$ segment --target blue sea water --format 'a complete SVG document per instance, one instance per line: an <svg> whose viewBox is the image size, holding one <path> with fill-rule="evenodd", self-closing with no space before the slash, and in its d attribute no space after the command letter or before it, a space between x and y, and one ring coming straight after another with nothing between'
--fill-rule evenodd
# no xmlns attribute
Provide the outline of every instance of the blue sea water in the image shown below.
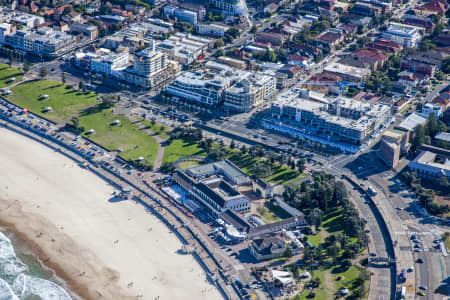
<svg viewBox="0 0 450 300"><path fill-rule="evenodd" d="M46 273L39 267L39 263L30 258L30 256L20 255L22 259L19 258L10 239L0 231L0 300L74 300L63 287L52 281L52 275Z"/></svg>

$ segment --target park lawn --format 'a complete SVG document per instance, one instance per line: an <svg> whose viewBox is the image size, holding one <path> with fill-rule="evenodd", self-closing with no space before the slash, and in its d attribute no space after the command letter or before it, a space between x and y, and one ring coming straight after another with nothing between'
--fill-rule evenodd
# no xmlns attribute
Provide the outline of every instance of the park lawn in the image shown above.
<svg viewBox="0 0 450 300"><path fill-rule="evenodd" d="M205 156L207 155L204 149L200 148L197 143L191 143L186 141L182 139L173 139L169 145L165 147L164 152L163 163L170 163L174 162L180 158L187 156L199 155L200 156Z"/></svg>
<svg viewBox="0 0 450 300"><path fill-rule="evenodd" d="M200 165L200 162L198 161L191 160L189 161L184 161L179 164L179 168L183 170L184 170L191 167L195 166Z"/></svg>
<svg viewBox="0 0 450 300"><path fill-rule="evenodd" d="M284 184L306 178L306 174L301 173L297 170L293 170L286 166L282 166L277 163L272 163L272 175L264 179L267 181L279 184ZM240 151L236 150L230 153L227 158L231 160L234 163L246 173L250 175L255 175L252 171L252 167L257 163L265 160L261 158L254 158L247 154L242 154Z"/></svg>
<svg viewBox="0 0 450 300"><path fill-rule="evenodd" d="M25 108L34 113L52 121L58 123L71 116L77 112L96 102L96 94L91 92L87 93L79 92L70 87L51 80L39 80L24 83L12 88L12 94L7 97L8 100L21 107ZM42 112L45 107L51 107L53 111L47 112ZM41 99L42 95L48 95L49 99Z"/></svg>
<svg viewBox="0 0 450 300"><path fill-rule="evenodd" d="M280 219L280 218L276 216L273 212L269 210L265 210L261 216L263 221L267 224L279 221Z"/></svg>
<svg viewBox="0 0 450 300"><path fill-rule="evenodd" d="M316 247L317 247L324 242L325 238L325 236L322 231L318 231L315 235L308 235L308 241Z"/></svg>
<svg viewBox="0 0 450 300"><path fill-rule="evenodd" d="M361 273L363 269L357 266L351 266L345 270L341 270L337 267L330 269L326 269L322 267L312 272L312 278L319 278L321 282L319 286L316 290L316 295L314 299L319 300L323 300L334 299L337 293L341 288L345 287L352 291L354 290L354 285L355 281L359 278ZM291 299L293 300L308 300L309 291L304 291L302 294ZM366 294L363 299L367 299L367 293L369 285L369 279L364 284L365 286ZM341 277L338 281L338 277Z"/></svg>
<svg viewBox="0 0 450 300"><path fill-rule="evenodd" d="M319 278L321 283L317 289L316 287L315 293L316 291L315 297L312 299L320 300L326 300L333 299L332 293L331 290L335 288L329 287L324 284L326 275L327 276L329 276L329 274L325 274L330 271L321 269L314 270L312 273L312 278ZM311 299L308 296L310 292L305 290L299 297L294 297L295 300L304 300Z"/></svg>
<svg viewBox="0 0 450 300"><path fill-rule="evenodd" d="M171 128L167 126L157 123L156 122L153 126L151 123L151 121L147 120L140 121L154 133L159 136L162 140L167 140L169 137L168 133L171 131ZM162 130L160 129L165 128Z"/></svg>
<svg viewBox="0 0 450 300"><path fill-rule="evenodd" d="M10 67L9 66L4 64L0 64L0 88L3 88L10 85L23 79L23 73L19 69ZM17 79L15 81L11 81L12 77L13 78Z"/></svg>
<svg viewBox="0 0 450 300"><path fill-rule="evenodd" d="M79 119L80 125L84 127L85 131L83 135L109 150L113 151L117 150L121 151L120 156L124 159L130 161L134 161L141 156L145 158L144 165L153 165L156 158L159 146L155 139L134 124L126 116L120 115L116 115L112 113L112 108L100 110L94 108L84 113ZM111 125L115 120L119 120L122 124L115 126ZM91 135L86 134L89 129L94 129L95 133Z"/></svg>

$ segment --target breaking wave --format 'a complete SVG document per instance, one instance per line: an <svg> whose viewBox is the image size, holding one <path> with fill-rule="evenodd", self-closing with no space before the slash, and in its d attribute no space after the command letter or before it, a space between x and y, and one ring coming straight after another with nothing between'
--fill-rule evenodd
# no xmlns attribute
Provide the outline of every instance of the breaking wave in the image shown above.
<svg viewBox="0 0 450 300"><path fill-rule="evenodd" d="M72 300L69 294L60 286L51 281L33 276L27 274L28 266L25 264L17 257L11 242L4 234L0 232L0 300L25 300L31 297L37 297L37 299L46 300Z"/></svg>

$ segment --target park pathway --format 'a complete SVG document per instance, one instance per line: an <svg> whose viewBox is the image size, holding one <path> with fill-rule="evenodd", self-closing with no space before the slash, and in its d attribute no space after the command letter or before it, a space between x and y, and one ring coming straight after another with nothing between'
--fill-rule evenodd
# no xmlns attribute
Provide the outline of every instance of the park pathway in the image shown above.
<svg viewBox="0 0 450 300"><path fill-rule="evenodd" d="M161 166L163 161L164 153L164 148L165 150L164 144L166 140L161 138L158 134L156 134L151 130L144 124L133 115L131 114L128 116L132 122L134 122L138 127L146 132L156 140L158 144L158 151L157 156L154 162L153 167L154 170L158 170Z"/></svg>

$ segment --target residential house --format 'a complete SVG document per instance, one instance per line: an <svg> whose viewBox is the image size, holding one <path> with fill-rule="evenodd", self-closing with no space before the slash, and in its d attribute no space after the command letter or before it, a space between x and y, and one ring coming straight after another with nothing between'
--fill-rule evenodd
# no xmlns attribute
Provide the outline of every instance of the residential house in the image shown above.
<svg viewBox="0 0 450 300"><path fill-rule="evenodd" d="M416 48L422 39L423 28L415 26L403 24L399 23L391 22L385 32L382 33L382 38L392 41L401 45L404 47L412 48Z"/></svg>
<svg viewBox="0 0 450 300"><path fill-rule="evenodd" d="M447 7L448 9L448 4L445 2L438 0L431 0L422 5L417 7L416 10L420 12L424 15L437 15L435 14L442 16L445 14Z"/></svg>
<svg viewBox="0 0 450 300"><path fill-rule="evenodd" d="M380 39L376 39L373 43L366 44L366 48L370 49L379 50L386 52L390 52L391 53L396 54L401 50L403 49L403 46L397 43L385 39L379 38Z"/></svg>
<svg viewBox="0 0 450 300"><path fill-rule="evenodd" d="M277 33L267 32L260 32L256 34L255 39L256 42L259 42L272 45L273 46L278 47L282 45L286 40L286 38L282 35Z"/></svg>
<svg viewBox="0 0 450 300"><path fill-rule="evenodd" d="M330 28L325 31L319 35L317 37L317 41L320 45L329 47L330 51L334 51L335 47L336 46L344 40L345 35L343 30L336 28Z"/></svg>
<svg viewBox="0 0 450 300"><path fill-rule="evenodd" d="M287 57L288 64L297 65L298 65L305 68L306 67L308 67L312 60L310 57L307 57L296 54L289 54Z"/></svg>
<svg viewBox="0 0 450 300"><path fill-rule="evenodd" d="M431 77L441 68L442 62L446 56L446 55L440 52L436 51L429 51L425 52L419 52L408 56L403 58L400 63L401 70L408 70L413 72L417 75L427 76Z"/></svg>
<svg viewBox="0 0 450 300"><path fill-rule="evenodd" d="M277 73L282 73L288 75L288 77L290 80L294 80L300 76L301 72L303 69L303 68L297 65L293 64L286 64L277 71Z"/></svg>
<svg viewBox="0 0 450 300"><path fill-rule="evenodd" d="M434 31L435 25L432 19L431 18L415 16L406 14L402 19L403 23L406 24L410 25L424 28L426 33L430 34Z"/></svg>
<svg viewBox="0 0 450 300"><path fill-rule="evenodd" d="M347 24L341 23L339 24L335 27L344 31L346 35L351 35L357 32L357 28L359 27L353 24Z"/></svg>
<svg viewBox="0 0 450 300"><path fill-rule="evenodd" d="M361 17L372 17L379 16L382 12L382 8L376 6L369 3L360 2L356 2L352 8L350 8L348 12L352 15L353 15Z"/></svg>
<svg viewBox="0 0 450 300"><path fill-rule="evenodd" d="M413 72L407 71L405 70L398 73L398 81L402 83L410 86L413 87L417 86L419 80L418 79Z"/></svg>
<svg viewBox="0 0 450 300"><path fill-rule="evenodd" d="M302 87L307 89L312 90L326 94L329 93L339 94L339 89L338 82L342 81L341 77L334 74L324 73L321 73L312 75L306 83L302 84Z"/></svg>
<svg viewBox="0 0 450 300"><path fill-rule="evenodd" d="M450 45L450 34L448 33L444 33L440 34L433 39L433 42L437 44L438 46L449 47Z"/></svg>
<svg viewBox="0 0 450 300"><path fill-rule="evenodd" d="M191 11L197 14L197 19L200 21L204 21L206 16L206 10L204 6L188 2L181 2L179 5L180 8L183 9L190 11Z"/></svg>
<svg viewBox="0 0 450 300"><path fill-rule="evenodd" d="M340 61L340 63L357 67L369 67L373 71L374 71L382 67L389 57L380 50L371 50L361 49L354 52L348 57Z"/></svg>
<svg viewBox="0 0 450 300"><path fill-rule="evenodd" d="M439 119L441 116L443 112L442 110L442 106L440 104L426 103L422 108L422 113L427 116L431 115L429 114L434 114L434 118Z"/></svg>

